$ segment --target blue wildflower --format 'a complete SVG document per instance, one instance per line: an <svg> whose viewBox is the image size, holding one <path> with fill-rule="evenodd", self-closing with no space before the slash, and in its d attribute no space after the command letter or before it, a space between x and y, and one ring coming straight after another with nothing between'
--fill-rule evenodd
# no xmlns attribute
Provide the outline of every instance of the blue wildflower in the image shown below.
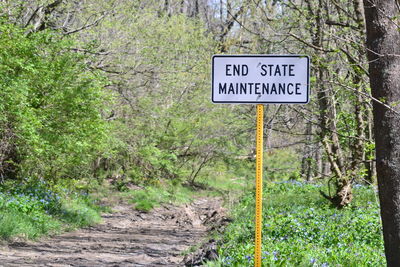
<svg viewBox="0 0 400 267"><path fill-rule="evenodd" d="M244 257L247 259L250 263L251 259L251 256L248 255Z"/></svg>

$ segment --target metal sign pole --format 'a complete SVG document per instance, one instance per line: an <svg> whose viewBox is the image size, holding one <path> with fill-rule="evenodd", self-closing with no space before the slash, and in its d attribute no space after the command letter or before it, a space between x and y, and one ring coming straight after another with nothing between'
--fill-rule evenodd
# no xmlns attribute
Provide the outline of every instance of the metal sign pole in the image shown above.
<svg viewBox="0 0 400 267"><path fill-rule="evenodd" d="M257 104L256 127L256 197L255 230L255 250L254 267L261 267L261 258L262 236L261 232L262 230L262 190L263 184L262 180L263 162L263 126L264 106L261 104Z"/></svg>
<svg viewBox="0 0 400 267"><path fill-rule="evenodd" d="M310 99L310 58L305 55L213 55L212 60L212 103L249 104L257 104L256 156L256 202L255 235L255 253L254 261L256 267L261 267L262 225L262 179L263 157L263 118L264 108L262 104L307 104Z"/></svg>

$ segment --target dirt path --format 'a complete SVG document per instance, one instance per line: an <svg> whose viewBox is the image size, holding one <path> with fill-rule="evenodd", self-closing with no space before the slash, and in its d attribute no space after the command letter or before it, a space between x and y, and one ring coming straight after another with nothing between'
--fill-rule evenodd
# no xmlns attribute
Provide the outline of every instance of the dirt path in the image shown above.
<svg viewBox="0 0 400 267"><path fill-rule="evenodd" d="M221 211L220 200L207 198L197 200L192 204L179 207L168 205L155 209L148 213L144 213L133 210L130 205L122 204L114 208L115 212L103 215L103 223L84 229L41 240L40 242L14 242L5 247L0 247L0 266L183 266L184 253L191 247L202 243L207 235L207 228L204 224Z"/></svg>

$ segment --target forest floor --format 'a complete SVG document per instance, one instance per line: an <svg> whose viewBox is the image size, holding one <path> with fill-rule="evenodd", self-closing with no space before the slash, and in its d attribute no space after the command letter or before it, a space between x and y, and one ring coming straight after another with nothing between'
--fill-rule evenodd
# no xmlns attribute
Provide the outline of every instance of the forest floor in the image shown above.
<svg viewBox="0 0 400 267"><path fill-rule="evenodd" d="M178 206L165 204L146 213L133 209L131 204L119 203L113 207L113 212L104 214L102 223L93 226L51 237L43 238L38 241L14 241L0 247L0 266L184 266L184 256L193 251L206 241L212 222L216 222L222 218L224 210L221 206L222 200L217 198L200 198L195 200L190 204L185 204Z"/></svg>

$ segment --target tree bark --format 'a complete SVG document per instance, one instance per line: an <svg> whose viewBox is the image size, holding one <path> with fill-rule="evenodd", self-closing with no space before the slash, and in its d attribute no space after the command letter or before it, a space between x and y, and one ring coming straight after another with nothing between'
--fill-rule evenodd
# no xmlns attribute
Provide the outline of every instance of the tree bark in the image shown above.
<svg viewBox="0 0 400 267"><path fill-rule="evenodd" d="M373 151L368 151L367 158L366 163L365 161L367 172L367 181L371 183L372 184L376 184L376 161L375 163L376 155L375 150L371 150ZM372 110L368 110L368 139L370 143L374 143L373 124L373 115Z"/></svg>
<svg viewBox="0 0 400 267"><path fill-rule="evenodd" d="M316 162L315 165L316 165L314 171L313 176L317 178L319 178L324 177L323 168L323 161L320 144L319 142L314 144L314 157ZM315 139L315 137L312 138ZM315 143L315 140L314 141Z"/></svg>
<svg viewBox="0 0 400 267"><path fill-rule="evenodd" d="M62 4L62 0L55 0L55 1L47 5L43 6L37 8L29 19L26 25L24 26L27 26L32 23L33 27L30 32L44 31L47 27L47 17L53 12L55 8Z"/></svg>
<svg viewBox="0 0 400 267"><path fill-rule="evenodd" d="M381 213L385 246L385 252L388 266L400 266L400 126L400 117L392 111L378 103L374 102L373 106L374 110L374 119L377 165L377 170L380 204L381 202ZM382 101L397 111L400 111L400 52L399 11L394 0L364 0L367 32L367 40L370 80L373 97Z"/></svg>
<svg viewBox="0 0 400 267"><path fill-rule="evenodd" d="M312 173L313 166L312 162L313 148L314 148L312 144L312 124L309 120L306 125L305 133L306 137L306 145L305 143L303 154L301 168L301 175L305 180L310 181L311 181L313 172Z"/></svg>

